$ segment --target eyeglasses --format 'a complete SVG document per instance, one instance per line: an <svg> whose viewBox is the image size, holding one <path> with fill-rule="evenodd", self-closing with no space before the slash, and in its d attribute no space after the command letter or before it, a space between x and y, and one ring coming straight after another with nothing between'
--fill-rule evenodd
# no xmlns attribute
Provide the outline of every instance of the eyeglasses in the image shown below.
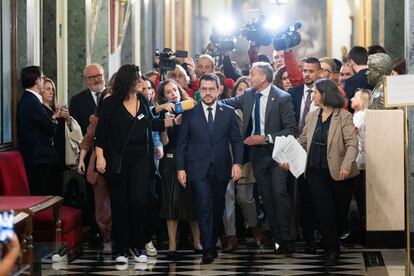
<svg viewBox="0 0 414 276"><path fill-rule="evenodd" d="M323 68L319 69L322 71L324 71L330 73L332 73L329 69Z"/></svg>
<svg viewBox="0 0 414 276"><path fill-rule="evenodd" d="M97 74L99 75L89 76L86 78L90 81L97 80L101 80L103 78L103 74Z"/></svg>

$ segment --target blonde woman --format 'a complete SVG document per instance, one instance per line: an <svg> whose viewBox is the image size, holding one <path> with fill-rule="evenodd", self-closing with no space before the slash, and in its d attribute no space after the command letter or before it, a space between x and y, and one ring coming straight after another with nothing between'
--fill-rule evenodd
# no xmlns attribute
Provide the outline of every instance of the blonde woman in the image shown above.
<svg viewBox="0 0 414 276"><path fill-rule="evenodd" d="M351 107L356 111L353 115L353 121L357 130L359 142L358 146L359 148L359 153L356 159L357 164L360 171L359 175L356 179L354 193L357 203L359 216L361 221L362 231L364 231L365 227L365 159L366 155L365 146L365 113L368 108L370 99L370 90L366 89L358 89L351 101Z"/></svg>
<svg viewBox="0 0 414 276"><path fill-rule="evenodd" d="M44 88L40 94L42 98L44 106L47 112L52 119L56 119L58 123L56 133L53 139L53 145L58 155L58 159L52 165L49 172L47 183L47 190L49 194L56 195L63 195L63 171L67 169L65 162L65 123L69 124L71 123L69 112L67 107L63 105L56 105L56 87L53 81L49 78L44 78Z"/></svg>

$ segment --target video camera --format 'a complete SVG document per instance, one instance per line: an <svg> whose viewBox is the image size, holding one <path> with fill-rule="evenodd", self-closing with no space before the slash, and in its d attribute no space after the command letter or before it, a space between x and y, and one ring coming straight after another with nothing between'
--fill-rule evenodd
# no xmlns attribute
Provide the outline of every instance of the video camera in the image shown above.
<svg viewBox="0 0 414 276"><path fill-rule="evenodd" d="M300 22L297 22L283 30L275 33L270 30L265 24L265 18L262 14L257 20L246 23L240 31L241 35L246 37L250 41L254 41L257 46L266 46L270 45L273 40L273 45L276 51L287 49L291 48L297 45L301 42L301 37L298 31L302 26Z"/></svg>
<svg viewBox="0 0 414 276"><path fill-rule="evenodd" d="M243 36L247 38L247 40L255 42L256 46L266 46L271 44L272 40L272 35L269 30L266 29L264 25L265 18L262 14L259 18L253 21L246 23L240 31L241 36Z"/></svg>
<svg viewBox="0 0 414 276"><path fill-rule="evenodd" d="M155 54L156 57L159 57L159 61L160 60L158 65L161 71L171 71L175 70L176 64L180 64L177 60L176 58L184 58L188 57L188 52L186 51L182 51L178 50L174 52L169 48L164 48L162 52L159 51L159 49L156 49Z"/></svg>
<svg viewBox="0 0 414 276"><path fill-rule="evenodd" d="M210 43L209 47L211 52L209 53L213 56L219 56L226 52L232 51L236 49L236 40L233 34L228 34L219 32L216 27L213 27L212 33L211 34L209 38L211 43Z"/></svg>
<svg viewBox="0 0 414 276"><path fill-rule="evenodd" d="M273 39L273 44L274 48L278 51L283 50L294 47L294 46L298 45L301 41L301 36L299 32L298 31L301 27L302 26L300 22L296 22L291 26L290 26L284 30L276 34Z"/></svg>

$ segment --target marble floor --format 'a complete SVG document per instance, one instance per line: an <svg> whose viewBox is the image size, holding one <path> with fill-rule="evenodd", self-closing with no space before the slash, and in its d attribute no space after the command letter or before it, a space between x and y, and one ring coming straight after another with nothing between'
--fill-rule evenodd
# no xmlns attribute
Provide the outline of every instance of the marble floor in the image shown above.
<svg viewBox="0 0 414 276"><path fill-rule="evenodd" d="M316 255L304 254L299 245L293 256L288 258L274 255L270 246L263 249L255 249L242 244L236 252L231 254L219 253L219 257L211 264L201 264L201 255L195 255L192 250L182 250L183 257L178 262L171 262L165 259L166 250L160 250L156 258L149 258L148 263L137 263L130 257L128 265L120 266L116 265L111 254L103 255L100 250L84 246L83 254L71 262L53 263L50 256L46 256L35 266L34 275L135 275L204 275L208 276L231 275L376 275L405 275L405 250L370 250L352 246L344 248L338 263L332 267L326 267L321 260L322 250Z"/></svg>

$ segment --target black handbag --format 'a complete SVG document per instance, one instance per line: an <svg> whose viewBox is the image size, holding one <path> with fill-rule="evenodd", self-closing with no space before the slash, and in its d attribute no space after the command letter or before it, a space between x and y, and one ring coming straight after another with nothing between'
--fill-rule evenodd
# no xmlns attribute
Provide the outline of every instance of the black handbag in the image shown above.
<svg viewBox="0 0 414 276"><path fill-rule="evenodd" d="M138 106L138 102L137 105L136 116L135 116L133 124L129 132L128 136L122 149L120 154L116 156L112 143L110 143L111 145L113 156L111 166L111 173L114 174L121 174L122 168L122 156L127 145L129 141L134 128L135 124L137 120Z"/></svg>
<svg viewBox="0 0 414 276"><path fill-rule="evenodd" d="M114 174L119 174L121 173L122 163L122 155L115 155L117 156L113 156L111 167L111 173Z"/></svg>

